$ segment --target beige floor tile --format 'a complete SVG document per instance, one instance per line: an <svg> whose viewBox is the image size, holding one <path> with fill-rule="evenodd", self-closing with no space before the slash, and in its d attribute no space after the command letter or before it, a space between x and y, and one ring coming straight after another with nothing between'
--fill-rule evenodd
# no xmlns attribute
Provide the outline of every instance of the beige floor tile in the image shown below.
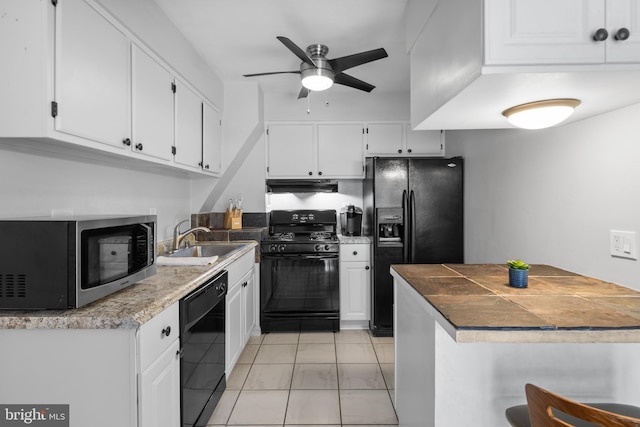
<svg viewBox="0 0 640 427"><path fill-rule="evenodd" d="M350 389L386 389L386 385L382 373L378 364L338 364L338 373L339 385L341 390Z"/></svg>
<svg viewBox="0 0 640 427"><path fill-rule="evenodd" d="M338 389L337 368L335 364L296 364L294 370L293 378L291 386L292 389Z"/></svg>
<svg viewBox="0 0 640 427"><path fill-rule="evenodd" d="M329 343L331 344L335 342L334 333L332 332L304 332L300 333L299 342L300 344L305 343Z"/></svg>
<svg viewBox="0 0 640 427"><path fill-rule="evenodd" d="M283 363L287 364L294 363L296 354L297 344L288 344L268 345L262 344L255 358L255 363L261 364L278 363Z"/></svg>
<svg viewBox="0 0 640 427"><path fill-rule="evenodd" d="M395 349L394 344L384 343L374 343L373 346L377 356L379 363L383 364L384 363L394 363L395 357Z"/></svg>
<svg viewBox="0 0 640 427"><path fill-rule="evenodd" d="M239 394L240 394L240 390L231 390L227 389L224 392L214 411L207 424L208 425L225 425L228 420L231 413L233 409Z"/></svg>
<svg viewBox="0 0 640 427"><path fill-rule="evenodd" d="M285 423L286 425L293 424L339 424L341 420L338 390L291 390L290 393Z"/></svg>
<svg viewBox="0 0 640 427"><path fill-rule="evenodd" d="M243 390L239 395L227 424L230 425L242 425L246 424L250 425L257 424L283 424L285 416L289 391L285 390Z"/></svg>
<svg viewBox="0 0 640 427"><path fill-rule="evenodd" d="M226 389L241 389L243 386L250 369L251 369L251 364L240 364L236 363L231 373L226 380Z"/></svg>
<svg viewBox="0 0 640 427"><path fill-rule="evenodd" d="M394 342L394 337L379 337L371 336L371 339L372 343L376 344L377 343L388 343L393 344Z"/></svg>
<svg viewBox="0 0 640 427"><path fill-rule="evenodd" d="M284 389L288 390L290 388L293 371L293 364L253 364L246 379L243 390L271 390Z"/></svg>
<svg viewBox="0 0 640 427"><path fill-rule="evenodd" d="M258 344L256 345L262 344L262 343L264 336L265 335L259 335L255 336L253 335L249 337L247 344Z"/></svg>
<svg viewBox="0 0 640 427"><path fill-rule="evenodd" d="M342 423L347 424L397 424L398 421L388 391L386 390L340 390L340 401L342 412Z"/></svg>
<svg viewBox="0 0 640 427"><path fill-rule="evenodd" d="M249 364L253 363L257 353L260 347L259 345L246 345L239 357L237 363L244 364Z"/></svg>
<svg viewBox="0 0 640 427"><path fill-rule="evenodd" d="M336 344L337 363L379 363L374 350L372 344L360 343L345 343L341 344Z"/></svg>
<svg viewBox="0 0 640 427"><path fill-rule="evenodd" d="M342 331L335 333L335 343L371 343L371 339L368 330L342 330Z"/></svg>
<svg viewBox="0 0 640 427"><path fill-rule="evenodd" d="M393 390L395 387L395 368L394 364L382 364L381 362L380 366L388 389Z"/></svg>
<svg viewBox="0 0 640 427"><path fill-rule="evenodd" d="M294 332L290 333L286 332L281 333L275 332L274 332L263 335L264 338L262 344L298 344L299 334L298 332Z"/></svg>
<svg viewBox="0 0 640 427"><path fill-rule="evenodd" d="M365 425L359 424L353 424L351 425L343 424L342 427L393 427L399 425L397 424L387 424L383 425L379 424L374 425L370 424ZM256 426L251 426L254 427Z"/></svg>
<svg viewBox="0 0 640 427"><path fill-rule="evenodd" d="M296 363L336 363L336 348L334 344L312 344L299 344L298 346L296 358Z"/></svg>
<svg viewBox="0 0 640 427"><path fill-rule="evenodd" d="M396 408L395 395L395 390L389 390L390 397L394 408Z"/></svg>

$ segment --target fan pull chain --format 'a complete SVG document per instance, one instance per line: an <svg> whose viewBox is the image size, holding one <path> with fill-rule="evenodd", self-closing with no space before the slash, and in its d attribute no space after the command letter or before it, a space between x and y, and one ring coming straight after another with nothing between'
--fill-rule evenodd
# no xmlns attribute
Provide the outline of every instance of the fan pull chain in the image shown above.
<svg viewBox="0 0 640 427"><path fill-rule="evenodd" d="M308 91L307 100L307 113L309 116L310 112L310 104L311 90Z"/></svg>

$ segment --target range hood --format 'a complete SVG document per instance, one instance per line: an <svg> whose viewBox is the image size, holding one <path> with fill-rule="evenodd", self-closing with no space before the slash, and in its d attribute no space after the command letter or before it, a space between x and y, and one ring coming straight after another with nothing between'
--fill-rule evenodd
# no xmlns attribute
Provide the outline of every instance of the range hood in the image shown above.
<svg viewBox="0 0 640 427"><path fill-rule="evenodd" d="M317 193L322 192L326 193L338 191L338 180L322 179L294 180L281 179L266 180L267 192L274 193Z"/></svg>

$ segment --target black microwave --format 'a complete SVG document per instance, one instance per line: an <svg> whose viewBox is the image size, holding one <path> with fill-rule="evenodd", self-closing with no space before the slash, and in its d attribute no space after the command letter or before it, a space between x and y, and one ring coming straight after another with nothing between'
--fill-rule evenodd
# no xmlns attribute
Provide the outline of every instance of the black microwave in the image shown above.
<svg viewBox="0 0 640 427"><path fill-rule="evenodd" d="M156 227L157 219L155 215L142 216L82 216L62 218L50 217L0 220L0 309L63 309L80 307L110 294L156 273L155 255Z"/></svg>

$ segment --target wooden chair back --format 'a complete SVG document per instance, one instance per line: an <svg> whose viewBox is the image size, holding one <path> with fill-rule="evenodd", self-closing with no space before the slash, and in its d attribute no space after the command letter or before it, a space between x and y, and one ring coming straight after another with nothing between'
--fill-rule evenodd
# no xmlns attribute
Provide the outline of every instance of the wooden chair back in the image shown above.
<svg viewBox="0 0 640 427"><path fill-rule="evenodd" d="M525 389L527 399L530 418L532 427L573 427L572 425L555 417L553 413L553 408L575 417L605 427L640 427L640 419L633 418L616 414L589 406L566 398L531 384L526 384Z"/></svg>

